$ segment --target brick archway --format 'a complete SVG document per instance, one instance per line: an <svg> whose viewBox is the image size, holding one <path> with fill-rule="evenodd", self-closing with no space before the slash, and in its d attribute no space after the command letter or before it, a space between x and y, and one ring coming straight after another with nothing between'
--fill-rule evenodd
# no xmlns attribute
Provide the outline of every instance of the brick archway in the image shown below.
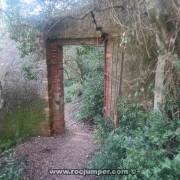
<svg viewBox="0 0 180 180"><path fill-rule="evenodd" d="M48 96L49 108L50 130L51 134L57 134L62 133L65 131L64 108L64 95L63 72L63 46L66 45L104 45L105 49L104 64L104 113L105 117L110 117L114 116L114 110L112 111L113 106L111 105L114 104L112 97L113 97L112 86L113 82L112 81L112 76L113 48L113 44L111 40L105 41L101 38L97 39L98 38L86 38L84 39L65 39L47 40L46 45L47 58L48 80Z"/></svg>

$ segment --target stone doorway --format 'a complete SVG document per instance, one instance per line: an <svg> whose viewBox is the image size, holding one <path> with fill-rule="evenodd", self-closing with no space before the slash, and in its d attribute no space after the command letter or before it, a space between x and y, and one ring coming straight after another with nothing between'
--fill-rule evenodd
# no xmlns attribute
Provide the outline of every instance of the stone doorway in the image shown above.
<svg viewBox="0 0 180 180"><path fill-rule="evenodd" d="M64 97L63 68L63 46L68 45L100 45L106 47L106 43L104 42L100 39L91 38L89 39L64 39L54 40L52 41L48 40L46 45L47 55L48 76L48 88L49 106L49 110L50 128L51 134L55 134L64 133L65 129L64 105Z"/></svg>

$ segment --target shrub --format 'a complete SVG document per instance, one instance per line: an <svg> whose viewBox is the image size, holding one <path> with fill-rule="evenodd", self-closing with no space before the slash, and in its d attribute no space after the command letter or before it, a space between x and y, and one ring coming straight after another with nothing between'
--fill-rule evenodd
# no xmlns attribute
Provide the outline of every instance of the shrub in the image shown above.
<svg viewBox="0 0 180 180"><path fill-rule="evenodd" d="M113 127L114 129L113 124L111 120L103 120L105 119L101 116L99 115L94 118L96 125L96 129L94 134L95 136L96 141L100 143L104 143L105 139L106 139L113 129Z"/></svg>
<svg viewBox="0 0 180 180"><path fill-rule="evenodd" d="M66 103L70 102L74 100L79 96L81 95L82 91L82 87L80 83L75 83L70 86L66 87L65 88L65 101Z"/></svg>
<svg viewBox="0 0 180 180"><path fill-rule="evenodd" d="M88 118L92 118L96 116L97 115L102 115L103 103L103 73L100 71L96 71L98 72L94 72L93 75L87 77L86 80L83 85L82 103L80 111L80 118L84 119Z"/></svg>
<svg viewBox="0 0 180 180"><path fill-rule="evenodd" d="M109 134L105 140L101 151L97 154L94 160L90 162L90 168L101 169L136 169L137 171L136 175L120 176L106 176L101 178L106 179L132 179L137 180L142 179L144 180L149 179L156 180L158 179L163 180L167 179L176 180L180 178L180 152L179 154L180 146L180 133L179 126L180 122L178 118L170 119L166 112L162 112L158 114L143 112L140 106L136 105L131 105L121 101L119 107L121 118L120 127L114 132Z"/></svg>
<svg viewBox="0 0 180 180"><path fill-rule="evenodd" d="M22 65L22 69L23 77L27 80L37 80L38 78L38 74L35 70L35 69L32 64L29 63L28 65L27 63Z"/></svg>
<svg viewBox="0 0 180 180"><path fill-rule="evenodd" d="M21 159L15 158L15 155L13 151L11 150L9 150L5 152L1 155L0 162L0 179L3 180L21 180L22 178L25 162L25 161L24 157L20 158Z"/></svg>
<svg viewBox="0 0 180 180"><path fill-rule="evenodd" d="M44 119L45 118L43 108L44 108L43 104L38 103L34 103L34 104L23 106L18 107L13 111L6 113L5 117L4 122L3 128L0 135L0 150L4 150L8 148L12 145L30 136L36 135L40 127L40 124Z"/></svg>

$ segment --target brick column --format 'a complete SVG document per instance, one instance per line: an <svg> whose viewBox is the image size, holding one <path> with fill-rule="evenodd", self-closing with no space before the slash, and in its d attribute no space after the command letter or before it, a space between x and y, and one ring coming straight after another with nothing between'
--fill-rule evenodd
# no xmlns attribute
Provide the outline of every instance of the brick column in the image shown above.
<svg viewBox="0 0 180 180"><path fill-rule="evenodd" d="M56 134L63 133L65 129L64 114L64 95L63 76L63 50L62 46L59 46L57 42L47 42L47 55L48 75L48 89L49 103L50 115L50 119L51 133Z"/></svg>

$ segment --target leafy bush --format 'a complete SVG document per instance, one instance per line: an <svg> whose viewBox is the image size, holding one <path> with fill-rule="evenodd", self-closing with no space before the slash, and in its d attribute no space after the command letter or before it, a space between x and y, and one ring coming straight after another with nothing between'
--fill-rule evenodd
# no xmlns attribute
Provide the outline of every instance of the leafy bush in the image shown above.
<svg viewBox="0 0 180 180"><path fill-rule="evenodd" d="M39 103L35 104L17 107L16 110L6 113L4 123L4 125L0 134L0 150L4 150L8 148L12 145L22 140L27 137L35 135L38 131L40 126L39 127L40 124L44 119L45 118L43 108L44 108L42 104Z"/></svg>
<svg viewBox="0 0 180 180"><path fill-rule="evenodd" d="M120 127L113 132L109 133L108 137L104 141L103 147L101 152L97 153L96 158L90 162L90 168L101 169L137 169L137 174L133 175L115 177L117 176L107 176L101 178L105 179L132 179L137 180L141 179L146 180L150 179L155 180L165 180L167 179L176 180L180 179L180 131L179 127L180 121L176 116L172 119L164 112L157 114L143 112L140 106L128 104L122 100L119 106L121 116Z"/></svg>
<svg viewBox="0 0 180 180"><path fill-rule="evenodd" d="M35 69L32 64L24 64L23 63L22 68L23 77L28 80L37 80L38 78L38 74L35 70Z"/></svg>
<svg viewBox="0 0 180 180"><path fill-rule="evenodd" d="M105 139L106 139L113 129L114 128L113 124L111 120L104 120L104 118L102 116L98 115L94 118L96 125L96 129L94 134L95 136L96 141L100 143L104 143Z"/></svg>
<svg viewBox="0 0 180 180"><path fill-rule="evenodd" d="M19 159L15 158L15 153L11 150L5 152L1 155L0 162L0 179L3 180L21 180L22 178L24 168L25 160L23 156L21 159Z"/></svg>
<svg viewBox="0 0 180 180"><path fill-rule="evenodd" d="M95 72L94 71L93 75L87 77L87 78L83 85L82 103L82 105L80 111L80 117L83 119L88 118L92 118L99 114L100 115L102 115L103 103L103 73L99 71Z"/></svg>
<svg viewBox="0 0 180 180"><path fill-rule="evenodd" d="M70 102L74 100L79 96L82 94L82 87L80 83L75 83L70 86L65 87L65 101L66 103Z"/></svg>
<svg viewBox="0 0 180 180"><path fill-rule="evenodd" d="M102 68L103 70L103 63L104 49L99 47L87 46L68 46L64 48L64 72L65 86L71 82L77 82L82 83L86 78L89 74L94 73L98 68Z"/></svg>
<svg viewBox="0 0 180 180"><path fill-rule="evenodd" d="M86 46L68 46L64 48L64 75L65 95L65 102L69 102L73 100L77 97L84 93L86 94L85 96L87 97L87 93L92 93L88 95L91 95L93 94L88 87L87 91L85 88L93 85L94 86L93 82L93 78L95 81L100 80L101 83L101 78L98 79L95 77L99 72L102 76L103 68L103 64L104 48L100 47ZM84 117L85 114L83 114L85 110L85 105L83 100L83 112L81 115ZM94 91L96 91L95 90L91 88L93 92ZM94 92L95 93L97 94L97 92ZM83 83L83 88L82 86ZM81 90L83 89L84 91Z"/></svg>

